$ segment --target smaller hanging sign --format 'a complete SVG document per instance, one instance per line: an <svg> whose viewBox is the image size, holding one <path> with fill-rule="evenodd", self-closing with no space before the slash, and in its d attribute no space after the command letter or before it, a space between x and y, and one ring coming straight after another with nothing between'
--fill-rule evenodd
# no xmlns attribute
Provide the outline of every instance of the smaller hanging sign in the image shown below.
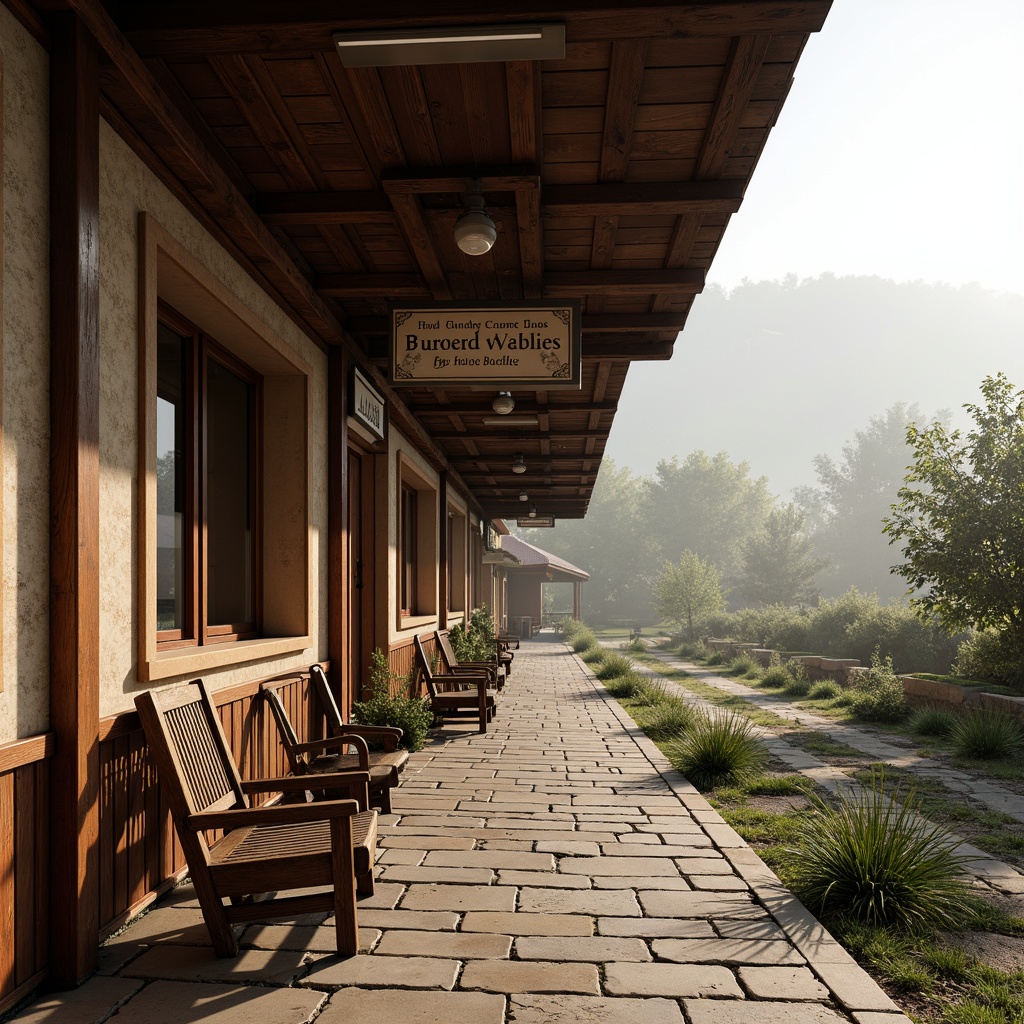
<svg viewBox="0 0 1024 1024"><path fill-rule="evenodd" d="M386 410L385 401L369 383L358 368L353 368L352 395L350 414L380 440L385 440L386 418Z"/></svg>
<svg viewBox="0 0 1024 1024"><path fill-rule="evenodd" d="M534 517L517 517L517 527L522 528L550 528L554 527L555 523L554 517L549 515L538 515Z"/></svg>
<svg viewBox="0 0 1024 1024"><path fill-rule="evenodd" d="M581 384L581 336L579 302L567 299L555 305L505 304L500 306L458 303L391 306L390 380L394 386L475 386L492 384L503 389L516 386L580 388Z"/></svg>

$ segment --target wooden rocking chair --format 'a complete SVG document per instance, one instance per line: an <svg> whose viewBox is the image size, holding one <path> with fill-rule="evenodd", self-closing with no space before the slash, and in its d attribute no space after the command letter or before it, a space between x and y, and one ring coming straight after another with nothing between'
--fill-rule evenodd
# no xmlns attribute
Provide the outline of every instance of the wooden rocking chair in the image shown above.
<svg viewBox="0 0 1024 1024"><path fill-rule="evenodd" d="M441 717L447 713L465 709L477 709L479 717L479 733L486 733L487 723L494 716L496 691L490 687L490 677L486 674L434 675L420 636L416 635L413 640L418 669L424 680L429 697L432 711L435 717Z"/></svg>
<svg viewBox="0 0 1024 1024"><path fill-rule="evenodd" d="M142 693L135 701L217 957L236 956L239 946L231 924L322 911L334 911L338 954L356 954L358 945L355 891L373 894L373 868L376 839L376 812L366 810L368 773L354 772L317 776L314 789L355 793L358 798L251 807L249 793L303 793L311 789L311 778L295 777L243 781L240 777L210 695L201 680ZM253 901L255 895L315 886L332 886L329 892ZM226 834L210 843L206 830L225 830Z"/></svg>

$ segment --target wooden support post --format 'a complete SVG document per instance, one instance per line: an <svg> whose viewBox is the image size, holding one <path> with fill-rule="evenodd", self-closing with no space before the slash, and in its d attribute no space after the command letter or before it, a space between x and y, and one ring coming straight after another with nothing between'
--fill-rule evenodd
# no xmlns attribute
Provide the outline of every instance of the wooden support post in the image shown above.
<svg viewBox="0 0 1024 1024"><path fill-rule="evenodd" d="M344 687L354 685L348 663L350 653L346 648L350 593L349 589L351 568L348 563L348 474L347 469L348 447L346 382L349 368L347 354L339 347L332 347L328 352L328 382L327 405L328 443L328 581L327 593L328 613L328 658L330 662L330 681L342 712L349 704L345 698Z"/></svg>
<svg viewBox="0 0 1024 1024"><path fill-rule="evenodd" d="M59 986L77 985L96 966L99 926L98 802L99 746L99 187L98 52L94 41L72 14L56 14L51 22L50 81L51 280L50 673L50 727L56 738L50 774L50 980Z"/></svg>
<svg viewBox="0 0 1024 1024"><path fill-rule="evenodd" d="M449 587L449 530L448 507L448 473L443 471L439 475L438 501L439 505L438 548L438 609L437 616L439 629L447 628Z"/></svg>

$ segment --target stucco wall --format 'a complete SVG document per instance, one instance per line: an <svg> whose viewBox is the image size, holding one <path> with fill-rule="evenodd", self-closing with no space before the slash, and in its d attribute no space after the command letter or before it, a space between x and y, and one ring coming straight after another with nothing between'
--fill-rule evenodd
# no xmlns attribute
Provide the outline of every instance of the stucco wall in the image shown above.
<svg viewBox="0 0 1024 1024"><path fill-rule="evenodd" d="M309 460L312 481L310 565L311 648L291 656L247 663L203 674L215 689L302 666L326 655L327 507L326 356L304 335L170 193L107 124L101 122L100 143L101 292L100 521L101 717L129 708L138 684L136 635L138 612L137 540L138 322L138 214L145 210L227 288L314 368L310 384L311 428Z"/></svg>
<svg viewBox="0 0 1024 1024"><path fill-rule="evenodd" d="M2 570L3 688L0 697L0 744L45 730L48 716L48 654L49 335L48 106L48 55L0 4L0 58L3 68L3 292L3 334L0 346L3 362L3 443L2 448L3 530Z"/></svg>

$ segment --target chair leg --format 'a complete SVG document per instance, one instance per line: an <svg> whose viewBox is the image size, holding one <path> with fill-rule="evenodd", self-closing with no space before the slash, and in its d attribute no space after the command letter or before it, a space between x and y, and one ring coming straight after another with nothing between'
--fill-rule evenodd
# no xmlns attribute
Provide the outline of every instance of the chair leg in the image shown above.
<svg viewBox="0 0 1024 1024"><path fill-rule="evenodd" d="M337 952L341 955L356 955L359 946L356 904L351 820L347 818L336 818L331 820L332 869L334 888L335 924Z"/></svg>
<svg viewBox="0 0 1024 1024"><path fill-rule="evenodd" d="M479 700L479 733L486 733L487 723L489 719L486 698L486 694L481 694Z"/></svg>
<svg viewBox="0 0 1024 1024"><path fill-rule="evenodd" d="M237 956L239 949L238 941L233 928L227 917L224 907L208 878L201 878L193 874L193 882L215 954L219 958L229 958Z"/></svg>
<svg viewBox="0 0 1024 1024"><path fill-rule="evenodd" d="M382 789L380 799L380 809L383 814L392 814L391 791L391 785L385 785Z"/></svg>

